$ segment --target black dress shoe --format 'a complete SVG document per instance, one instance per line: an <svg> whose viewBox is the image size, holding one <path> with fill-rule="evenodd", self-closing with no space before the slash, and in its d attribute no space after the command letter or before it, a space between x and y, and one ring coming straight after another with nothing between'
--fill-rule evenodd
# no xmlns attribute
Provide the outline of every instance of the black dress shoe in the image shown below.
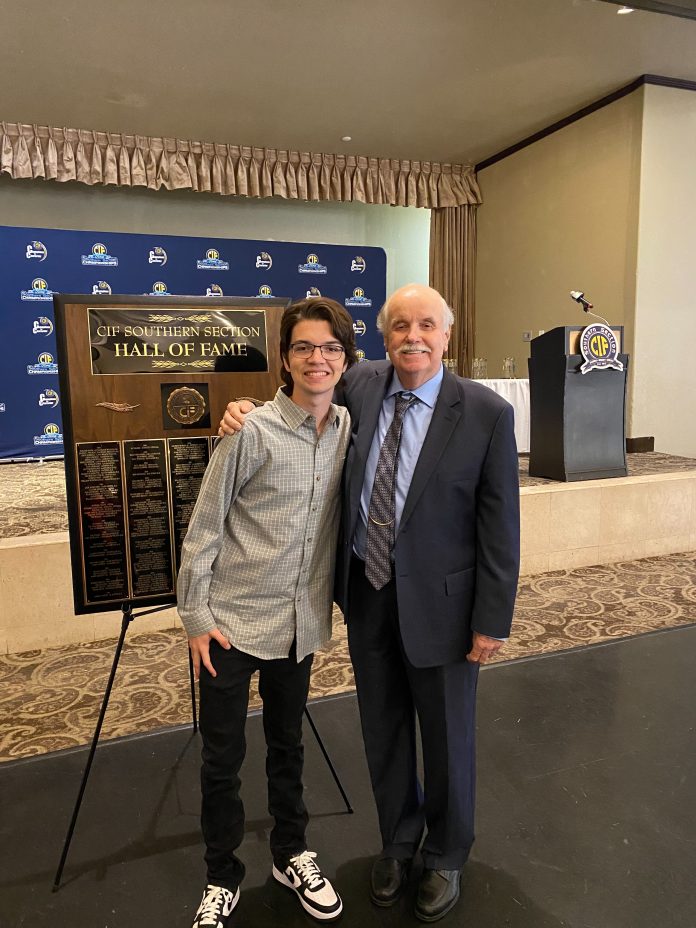
<svg viewBox="0 0 696 928"><path fill-rule="evenodd" d="M401 895L407 881L411 863L411 860L400 860L389 857L375 859L372 867L370 885L370 898L375 905L386 907L393 905Z"/></svg>
<svg viewBox="0 0 696 928"><path fill-rule="evenodd" d="M419 885L415 911L416 918L426 922L433 922L439 920L451 910L459 898L460 888L461 870L442 870L424 869Z"/></svg>

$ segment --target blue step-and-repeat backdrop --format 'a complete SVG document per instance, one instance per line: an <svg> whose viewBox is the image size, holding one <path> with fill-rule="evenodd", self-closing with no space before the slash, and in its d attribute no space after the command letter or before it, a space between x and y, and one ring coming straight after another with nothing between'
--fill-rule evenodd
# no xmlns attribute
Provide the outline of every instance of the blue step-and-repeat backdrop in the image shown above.
<svg viewBox="0 0 696 928"><path fill-rule="evenodd" d="M0 459L63 455L52 297L54 293L106 294L224 296L282 297L329 296L344 305L352 315L360 358L384 358L384 345L374 322L386 295L386 255L382 248L245 240L22 228L0 226Z"/></svg>

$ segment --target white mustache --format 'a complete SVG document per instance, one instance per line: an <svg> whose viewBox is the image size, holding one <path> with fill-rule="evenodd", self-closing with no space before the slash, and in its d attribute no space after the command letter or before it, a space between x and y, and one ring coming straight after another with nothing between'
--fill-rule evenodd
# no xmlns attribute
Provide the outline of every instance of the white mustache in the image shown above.
<svg viewBox="0 0 696 928"><path fill-rule="evenodd" d="M426 346L404 345L397 349L397 354L404 354L427 353L431 353L431 349Z"/></svg>

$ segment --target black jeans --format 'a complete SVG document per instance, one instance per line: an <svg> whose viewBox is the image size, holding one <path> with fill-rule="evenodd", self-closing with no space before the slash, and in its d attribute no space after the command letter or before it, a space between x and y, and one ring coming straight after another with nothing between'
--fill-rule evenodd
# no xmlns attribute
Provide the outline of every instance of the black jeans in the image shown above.
<svg viewBox="0 0 696 928"><path fill-rule="evenodd" d="M235 891L244 876L244 866L235 854L244 836L244 809L239 793L239 772L246 752L245 725L248 707L250 677L259 669L259 690L263 703L263 722L267 749L268 809L276 822L269 839L275 865L283 869L291 856L306 849L305 832L308 818L302 795L303 748L302 741L302 718L307 699L313 655L309 655L298 664L294 644L287 659L262 660L233 648L226 650L211 640L210 654L217 676L213 678L203 666L200 675L200 728L203 741L201 780L202 800L201 823L205 844L208 882Z"/></svg>

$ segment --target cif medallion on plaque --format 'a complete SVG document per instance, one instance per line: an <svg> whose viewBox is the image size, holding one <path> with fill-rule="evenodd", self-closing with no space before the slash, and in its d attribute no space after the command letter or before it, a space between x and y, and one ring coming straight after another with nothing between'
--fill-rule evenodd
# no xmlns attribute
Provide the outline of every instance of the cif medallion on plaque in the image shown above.
<svg viewBox="0 0 696 928"><path fill-rule="evenodd" d="M210 428L210 420L208 390L208 384L161 384L163 417L165 428L170 429L193 428Z"/></svg>

